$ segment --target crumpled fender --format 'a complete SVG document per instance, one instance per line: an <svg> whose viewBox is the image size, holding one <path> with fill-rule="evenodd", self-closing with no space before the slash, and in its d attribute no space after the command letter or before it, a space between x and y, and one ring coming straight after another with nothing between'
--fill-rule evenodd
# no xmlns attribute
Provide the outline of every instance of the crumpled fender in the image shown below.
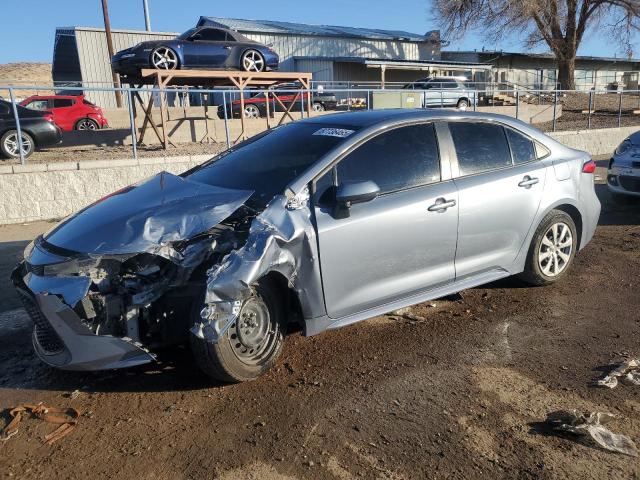
<svg viewBox="0 0 640 480"><path fill-rule="evenodd" d="M278 195L270 202L262 213L253 220L247 241L243 247L228 254L221 263L211 268L208 272L205 306L201 312L202 322L192 327L192 333L201 338L214 342L221 338L236 318L243 300L249 296L252 284L271 272L277 272L287 279L290 287L297 292L305 318L319 308L324 308L317 248L316 233L311 220L311 213L309 207L309 192L305 190L292 200L283 195Z"/></svg>

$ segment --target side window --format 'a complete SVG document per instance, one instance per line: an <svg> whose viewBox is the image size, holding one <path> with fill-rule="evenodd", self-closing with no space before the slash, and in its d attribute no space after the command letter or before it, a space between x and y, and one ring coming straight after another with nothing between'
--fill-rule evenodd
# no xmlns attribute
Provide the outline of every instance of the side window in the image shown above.
<svg viewBox="0 0 640 480"><path fill-rule="evenodd" d="M502 126L488 123L450 122L449 127L453 140L458 160L460 176L483 172L512 165L511 155L505 133Z"/></svg>
<svg viewBox="0 0 640 480"><path fill-rule="evenodd" d="M56 98L54 99L53 100L53 108L62 108L69 107L73 105L73 101L70 99L62 99Z"/></svg>
<svg viewBox="0 0 640 480"><path fill-rule="evenodd" d="M222 30L210 28L202 29L202 30L198 32L200 36L199 40L204 41L226 41L226 32Z"/></svg>
<svg viewBox="0 0 640 480"><path fill-rule="evenodd" d="M420 124L395 129L376 136L359 147L338 163L337 170L338 182L373 180L380 188L381 194L436 182L440 180L439 154L435 131L433 124Z"/></svg>
<svg viewBox="0 0 640 480"><path fill-rule="evenodd" d="M512 129L506 128L507 137L510 145L514 164L526 163L531 161L536 160L537 156L535 150L534 143L528 138Z"/></svg>
<svg viewBox="0 0 640 480"><path fill-rule="evenodd" d="M27 104L26 107L33 110L37 110L41 111L46 110L49 108L48 104L48 100L44 99L45 100L34 100Z"/></svg>

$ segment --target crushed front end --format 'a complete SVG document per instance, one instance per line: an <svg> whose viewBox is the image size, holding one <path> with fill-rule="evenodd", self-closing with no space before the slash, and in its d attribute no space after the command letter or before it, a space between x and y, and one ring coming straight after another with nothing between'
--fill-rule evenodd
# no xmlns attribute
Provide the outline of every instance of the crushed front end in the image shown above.
<svg viewBox="0 0 640 480"><path fill-rule="evenodd" d="M194 301L206 286L206 269L245 242L254 213L243 204L252 192L235 192L195 184L170 174L163 173L134 188L128 189L102 200L66 220L52 231L34 240L25 251L25 258L12 273L12 280L34 325L33 342L36 353L47 365L70 370L98 370L128 367L153 361L155 348L186 341L191 324ZM132 229L132 218L141 223Z"/></svg>

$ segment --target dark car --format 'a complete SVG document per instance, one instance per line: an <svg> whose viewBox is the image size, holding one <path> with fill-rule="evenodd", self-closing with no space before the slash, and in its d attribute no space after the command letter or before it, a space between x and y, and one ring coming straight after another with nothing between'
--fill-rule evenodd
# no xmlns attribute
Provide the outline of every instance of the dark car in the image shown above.
<svg viewBox="0 0 640 480"><path fill-rule="evenodd" d="M308 99L311 98L311 107L313 111L318 112L336 109L337 101L335 94L328 92L316 92L310 93L305 91L303 98L305 98L303 106L301 102L301 97L297 91L300 87L293 84L284 84L273 89L269 97L269 113L278 112L283 112L291 106L290 111L295 112L300 112L302 108L306 109ZM244 101L244 118L252 118L267 117L266 95L263 91L258 93L254 93ZM242 106L240 100L233 100L227 104L227 118L239 117L242 110ZM219 118L224 118L224 105L218 106L218 114ZM279 102L273 97L277 96Z"/></svg>
<svg viewBox="0 0 640 480"><path fill-rule="evenodd" d="M56 144L62 142L62 131L54 124L52 113L32 110L17 105L18 114L22 133L22 145L25 158L31 155L35 149ZM19 158L18 133L11 103L0 100L0 156L7 158Z"/></svg>
<svg viewBox="0 0 640 480"><path fill-rule="evenodd" d="M239 33L228 29L202 26L190 29L174 39L143 42L115 54L112 59L112 70L127 78L139 78L141 69L150 68L162 70L187 69L227 69L259 72L278 69L279 58L276 52L269 47L251 40Z"/></svg>

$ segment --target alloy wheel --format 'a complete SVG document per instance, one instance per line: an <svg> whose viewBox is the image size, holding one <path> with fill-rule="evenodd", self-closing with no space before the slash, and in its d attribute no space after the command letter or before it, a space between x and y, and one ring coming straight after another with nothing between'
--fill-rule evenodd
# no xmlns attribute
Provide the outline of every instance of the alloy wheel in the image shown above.
<svg viewBox="0 0 640 480"><path fill-rule="evenodd" d="M273 327L268 307L260 297L252 296L244 302L236 320L229 331L229 340L233 351L237 358L244 363L250 365L258 365L268 356L275 343L276 337L276 331Z"/></svg>
<svg viewBox="0 0 640 480"><path fill-rule="evenodd" d="M324 106L320 103L313 103L312 107L313 111L317 112L321 112L325 110Z"/></svg>
<svg viewBox="0 0 640 480"><path fill-rule="evenodd" d="M81 119L77 124L77 130L94 130L98 129L96 124L93 120L89 119Z"/></svg>
<svg viewBox="0 0 640 480"><path fill-rule="evenodd" d="M538 264L542 272L548 277L555 277L562 273L568 265L571 257L573 246L573 239L570 227L565 222L557 222L550 226L543 236L539 247L538 258Z"/></svg>
<svg viewBox="0 0 640 480"><path fill-rule="evenodd" d="M252 72L260 72L264 70L264 66L265 62L264 59L260 53L254 50L249 50L243 54L242 59L242 66L245 71Z"/></svg>
<svg viewBox="0 0 640 480"><path fill-rule="evenodd" d="M246 105L244 109L244 117L247 118L252 118L254 119L259 118L260 114L258 107L254 105Z"/></svg>
<svg viewBox="0 0 640 480"><path fill-rule="evenodd" d="M159 69L169 70L176 69L178 65L178 59L176 53L171 49L167 47L159 47L153 51L152 56L152 64L154 68Z"/></svg>
<svg viewBox="0 0 640 480"><path fill-rule="evenodd" d="M4 148L6 152L10 155L17 158L20 154L19 149L18 135L16 131L6 137L4 141ZM30 154L33 147L32 141L28 137L23 134L21 143L22 151L24 156L28 156Z"/></svg>

